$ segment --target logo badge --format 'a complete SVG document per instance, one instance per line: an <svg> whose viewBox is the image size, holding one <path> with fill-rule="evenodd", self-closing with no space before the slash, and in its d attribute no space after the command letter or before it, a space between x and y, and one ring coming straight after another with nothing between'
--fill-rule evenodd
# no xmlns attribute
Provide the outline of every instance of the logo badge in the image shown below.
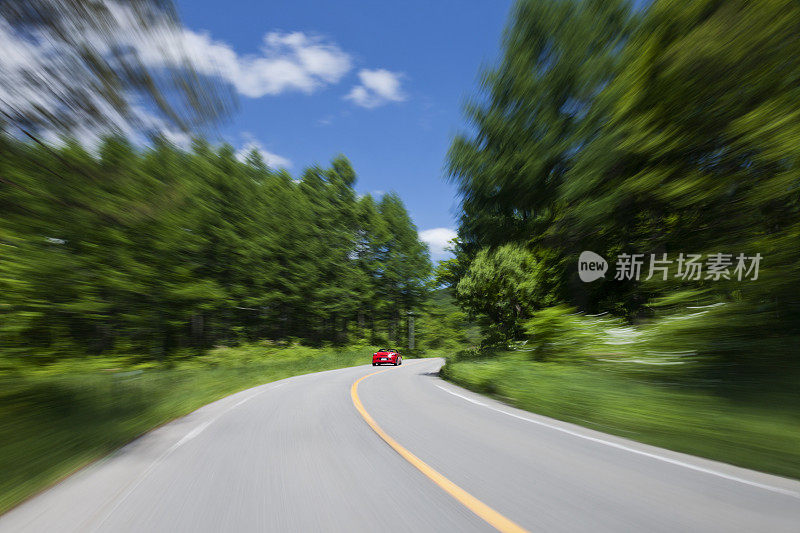
<svg viewBox="0 0 800 533"><path fill-rule="evenodd" d="M578 268L579 278L584 282L591 282L600 278L603 277L608 269L608 263L603 257L591 251L584 251L579 255Z"/></svg>

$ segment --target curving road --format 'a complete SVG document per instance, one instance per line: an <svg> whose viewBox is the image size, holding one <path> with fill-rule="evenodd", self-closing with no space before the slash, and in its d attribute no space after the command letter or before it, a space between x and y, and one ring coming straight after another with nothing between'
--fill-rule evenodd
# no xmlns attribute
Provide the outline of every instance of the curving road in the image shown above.
<svg viewBox="0 0 800 533"><path fill-rule="evenodd" d="M1 517L0 531L27 532L114 531L193 532L216 531L487 531L500 530L563 531L800 531L800 483L644 445L515 409L441 381L434 375L442 363L441 359L411 360L381 372L369 365L289 378L232 395L152 432Z"/></svg>

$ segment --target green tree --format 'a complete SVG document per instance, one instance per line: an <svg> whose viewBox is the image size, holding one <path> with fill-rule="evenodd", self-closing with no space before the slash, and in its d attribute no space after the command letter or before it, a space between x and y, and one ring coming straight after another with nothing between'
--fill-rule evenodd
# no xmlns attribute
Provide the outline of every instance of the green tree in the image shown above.
<svg viewBox="0 0 800 533"><path fill-rule="evenodd" d="M631 14L625 2L517 2L503 42L504 54L498 66L483 78L484 99L466 108L476 133L455 139L449 156L452 178L461 190L463 211L455 260L442 267L439 278L457 286L466 280L471 284L483 263L505 245L520 245L532 253L545 275L530 275L552 302L562 302L583 311L607 311L634 320L677 311L687 305L724 304L705 319L679 329L685 346L728 361L718 368L778 368L797 359L785 348L800 331L800 316L796 291L800 260L795 242L799 236L797 142L800 137L794 80L800 71L794 35L800 23L800 6L787 0L677 3L657 0L641 12ZM696 253L761 254L763 261L758 280L684 280L671 275L669 280L580 282L575 269L579 252L590 249L612 259L619 253L663 254ZM504 293L499 285L485 292L458 292L461 302L477 308ZM512 320L488 307L483 312L497 327ZM754 357L759 342L770 342L770 358Z"/></svg>
<svg viewBox="0 0 800 533"><path fill-rule="evenodd" d="M308 168L299 184L287 173L270 171L256 151L239 162L230 146L213 147L199 140L188 153L158 138L150 149L138 149L121 137L107 138L95 157L74 143L57 148L26 144L9 137L0 137L7 156L0 161L5 178L16 183L0 197L7 214L0 222L0 240L4 253L0 258L0 350L12 355L34 354L43 359L89 353L140 353L163 359L178 351L264 338L343 343L353 340L353 324L369 321L374 330L421 304L430 267L427 252L399 199L393 196L377 206L371 198L357 199L353 187L356 175L345 157L336 157L329 168ZM379 304L378 294L391 294L393 315Z"/></svg>
<svg viewBox="0 0 800 533"><path fill-rule="evenodd" d="M420 241L416 227L409 216L401 199L394 192L383 196L378 205L379 216L385 221L388 237L379 256L381 266L377 294L378 305L376 311L388 319L388 329L390 341L397 342L403 338L401 327L403 318L424 300L427 290L427 283L432 268L427 245Z"/></svg>
<svg viewBox="0 0 800 533"><path fill-rule="evenodd" d="M466 309L474 315L487 317L489 321L489 341L497 341L516 337L520 334L521 322L532 315L536 309L553 303L551 298L547 293L543 270L532 253L522 246L509 244L492 251L487 249L481 250L470 264L469 269L456 286L456 294Z"/></svg>

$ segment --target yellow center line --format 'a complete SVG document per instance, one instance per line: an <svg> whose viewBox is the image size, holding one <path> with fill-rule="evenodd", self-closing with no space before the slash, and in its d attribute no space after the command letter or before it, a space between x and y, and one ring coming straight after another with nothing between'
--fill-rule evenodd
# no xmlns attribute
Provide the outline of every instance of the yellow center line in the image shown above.
<svg viewBox="0 0 800 533"><path fill-rule="evenodd" d="M367 378L386 371L390 369L373 372L358 379L351 385L351 397L354 405L369 426L389 445L408 462L463 505L497 530L503 532L524 533L526 530L488 506L454 483L406 449L386 433L375 421L363 406L358 394L358 386L360 382Z"/></svg>

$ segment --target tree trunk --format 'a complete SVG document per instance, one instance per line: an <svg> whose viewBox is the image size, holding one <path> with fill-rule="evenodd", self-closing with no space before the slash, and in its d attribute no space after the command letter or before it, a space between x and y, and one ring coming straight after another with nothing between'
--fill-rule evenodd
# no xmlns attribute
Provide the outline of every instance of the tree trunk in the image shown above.
<svg viewBox="0 0 800 533"><path fill-rule="evenodd" d="M409 351L415 350L415 327L414 318L413 314L409 314L407 318L408 332L408 347Z"/></svg>
<svg viewBox="0 0 800 533"><path fill-rule="evenodd" d="M191 330L192 342L193 346L197 347L201 347L203 344L203 334L204 318L202 314L194 314L191 319Z"/></svg>

